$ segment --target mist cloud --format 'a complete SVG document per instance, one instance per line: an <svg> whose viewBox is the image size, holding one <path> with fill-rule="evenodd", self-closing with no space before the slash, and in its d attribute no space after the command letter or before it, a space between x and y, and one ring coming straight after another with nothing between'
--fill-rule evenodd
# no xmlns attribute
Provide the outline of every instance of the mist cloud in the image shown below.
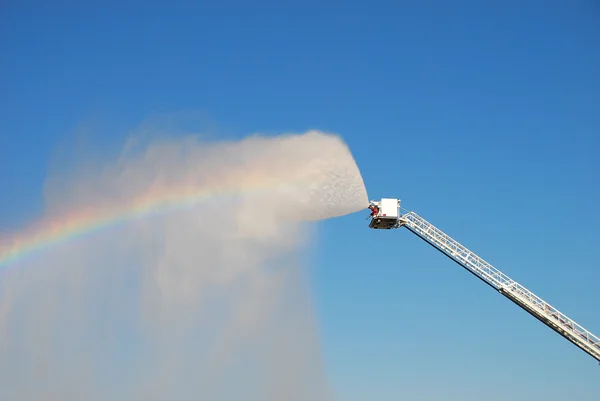
<svg viewBox="0 0 600 401"><path fill-rule="evenodd" d="M367 195L360 173L348 148L337 136L314 131L303 134L274 137L252 136L241 141L203 142L194 137L165 140L123 150L119 157L98 167L49 178L45 190L48 217L68 216L72 210L108 210L135 204L139 199L190 193L190 189L208 194L195 203L183 202L140 219L123 221L107 229L51 248L32 260L10 267L0 283L0 388L7 399L32 400L331 400L322 367L304 260L313 235L311 221L344 215L366 208ZM215 195L214 189L225 187L228 191Z"/></svg>

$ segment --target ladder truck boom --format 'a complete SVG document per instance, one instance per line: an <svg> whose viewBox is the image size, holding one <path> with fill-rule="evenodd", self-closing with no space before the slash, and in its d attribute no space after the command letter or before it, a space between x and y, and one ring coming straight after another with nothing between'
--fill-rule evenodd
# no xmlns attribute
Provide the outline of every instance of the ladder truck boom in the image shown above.
<svg viewBox="0 0 600 401"><path fill-rule="evenodd" d="M600 363L600 338L584 328L580 325L484 260L436 227L412 211L400 215L400 203L398 199L383 198L379 201L371 201L369 207L371 211L369 227L373 229L390 229L404 227L437 249L513 302L595 359Z"/></svg>

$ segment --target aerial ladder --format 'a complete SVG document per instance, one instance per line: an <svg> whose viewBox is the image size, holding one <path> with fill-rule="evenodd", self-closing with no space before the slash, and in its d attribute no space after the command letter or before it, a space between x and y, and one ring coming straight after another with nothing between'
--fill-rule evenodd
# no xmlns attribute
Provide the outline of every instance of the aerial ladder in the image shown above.
<svg viewBox="0 0 600 401"><path fill-rule="evenodd" d="M584 328L561 312L478 256L455 240L412 211L401 215L400 200L388 198L384 198L379 201L371 201L368 207L371 211L369 227L373 229L394 229L404 227L434 247L526 311L595 359L600 363L600 338Z"/></svg>

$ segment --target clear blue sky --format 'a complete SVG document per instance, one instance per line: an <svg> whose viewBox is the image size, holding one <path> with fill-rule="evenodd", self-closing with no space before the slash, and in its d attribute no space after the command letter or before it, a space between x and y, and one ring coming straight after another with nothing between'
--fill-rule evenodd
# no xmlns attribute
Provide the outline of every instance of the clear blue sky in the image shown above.
<svg viewBox="0 0 600 401"><path fill-rule="evenodd" d="M300 2L293 6L270 2L224 2L220 4L132 1L120 5L81 6L71 2L4 1L0 7L0 226L16 227L40 213L42 201L41 187L56 144L82 127L101 127L107 143L121 139L123 131L158 113L199 110L224 131L240 136L253 131L275 132L316 128L340 133L351 146L372 197L401 197L405 208L414 210L595 333L600 335L600 211L600 3L593 1L563 1L453 2L353 2ZM323 223L313 273L315 300L327 373L340 400L599 400L600 365L407 231L373 232L360 214Z"/></svg>

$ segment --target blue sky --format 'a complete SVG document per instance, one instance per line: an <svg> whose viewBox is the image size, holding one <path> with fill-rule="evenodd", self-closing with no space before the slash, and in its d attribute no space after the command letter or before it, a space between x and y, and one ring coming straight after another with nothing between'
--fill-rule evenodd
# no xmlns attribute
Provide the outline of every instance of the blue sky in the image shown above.
<svg viewBox="0 0 600 401"><path fill-rule="evenodd" d="M598 245L600 146L600 5L591 1L488 2L387 2L301 3L286 5L270 2L208 4L203 2L127 2L123 5L82 6L63 2L49 6L42 2L4 2L0 14L0 103L0 226L15 228L42 213L42 185L57 145L77 132L100 133L107 147L123 138L124 132L149 118L166 113L186 111L206 125L237 138L251 132L301 131L314 128L340 133L349 144L362 171L371 198L394 197L443 230L596 334L600 334L600 249ZM600 392L599 367L592 359L408 232L372 232L362 215L358 214L322 223L311 277L327 374L340 400L503 400L596 400Z"/></svg>

